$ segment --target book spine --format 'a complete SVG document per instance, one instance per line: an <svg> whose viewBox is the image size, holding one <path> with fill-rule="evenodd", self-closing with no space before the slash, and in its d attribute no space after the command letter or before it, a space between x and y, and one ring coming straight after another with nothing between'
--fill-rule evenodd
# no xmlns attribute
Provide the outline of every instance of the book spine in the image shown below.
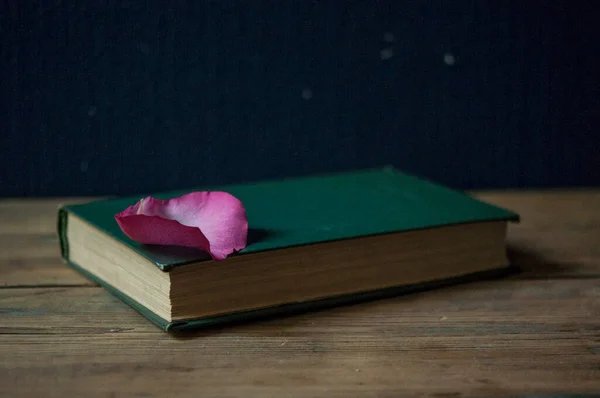
<svg viewBox="0 0 600 398"><path fill-rule="evenodd" d="M60 248L61 257L63 261L68 262L69 258L69 243L67 237L68 210L62 206L58 211L57 224L57 229L58 237Z"/></svg>

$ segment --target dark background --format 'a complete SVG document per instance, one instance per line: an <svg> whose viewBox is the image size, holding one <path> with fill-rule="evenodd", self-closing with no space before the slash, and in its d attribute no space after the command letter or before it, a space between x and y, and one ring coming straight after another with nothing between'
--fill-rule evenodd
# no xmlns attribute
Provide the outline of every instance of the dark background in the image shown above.
<svg viewBox="0 0 600 398"><path fill-rule="evenodd" d="M187 1L3 1L0 16L1 127L0 196L125 194L345 170L391 165L460 188L484 188L600 185L600 85L599 16L593 2L531 1Z"/></svg>

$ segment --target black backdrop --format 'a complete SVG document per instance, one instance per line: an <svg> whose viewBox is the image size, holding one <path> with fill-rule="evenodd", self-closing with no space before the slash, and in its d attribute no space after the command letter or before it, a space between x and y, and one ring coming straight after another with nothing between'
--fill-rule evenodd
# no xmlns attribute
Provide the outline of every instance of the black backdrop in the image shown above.
<svg viewBox="0 0 600 398"><path fill-rule="evenodd" d="M1 121L0 196L125 194L371 167L389 164L459 188L600 185L599 15L592 2L530 1L223 1L117 1L3 0L0 17Z"/></svg>

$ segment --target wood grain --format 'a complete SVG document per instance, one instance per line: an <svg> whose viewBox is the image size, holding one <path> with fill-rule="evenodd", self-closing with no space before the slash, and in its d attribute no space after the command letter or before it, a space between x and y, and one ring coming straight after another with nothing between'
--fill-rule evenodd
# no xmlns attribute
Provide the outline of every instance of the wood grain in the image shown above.
<svg viewBox="0 0 600 398"><path fill-rule="evenodd" d="M25 383L31 395L54 392L71 396L91 392L98 394L114 392L163 396L181 393L191 396L199 387L206 396L256 396L294 391L299 395L342 397L357 395L388 396L405 393L481 395L565 391L583 393L596 391L600 385L600 282L588 279L561 281L495 281L469 286L460 286L361 305L231 328L216 329L177 337L160 332L131 310L99 288L39 289L0 290L0 304L7 309L1 329L0 352L4 361L0 379L4 388Z"/></svg>
<svg viewBox="0 0 600 398"><path fill-rule="evenodd" d="M560 278L600 276L600 245L593 244L600 240L600 190L581 190L577 191L499 192L471 192L475 196L492 203L512 209L522 214L522 223L510 225L508 239L510 259L525 271L516 278ZM56 210L61 203L81 203L95 198L68 198L47 200L0 200L0 256L0 286L38 286L91 285L88 281L75 272L64 266L58 257L59 250L56 235Z"/></svg>
<svg viewBox="0 0 600 398"><path fill-rule="evenodd" d="M56 198L52 199L4 199L0 200L0 228L0 235L24 235L28 234L41 235L54 235L56 232L56 221L57 211L60 205L67 204L84 203L98 198Z"/></svg>
<svg viewBox="0 0 600 398"><path fill-rule="evenodd" d="M178 336L166 334L104 290L94 286L60 262L55 234L56 207L66 200L0 200L0 396L59 397L88 395L94 397L146 396L223 397L243 396L382 397L415 396L423 397L516 396L599 393L600 382L600 190L475 193L476 196L521 213L522 222L509 227L509 254L524 272L508 278L453 287L310 314L226 328L208 330Z"/></svg>
<svg viewBox="0 0 600 398"><path fill-rule="evenodd" d="M35 286L91 286L92 284L80 275L64 265L60 259L59 246L56 233L57 229L57 210L61 204L86 202L95 198L67 198L65 199L40 199L0 200L0 287Z"/></svg>
<svg viewBox="0 0 600 398"><path fill-rule="evenodd" d="M474 195L491 203L517 211L521 216L521 223L510 225L508 235L509 254L513 262L525 271L520 277L529 278L560 278L583 277L600 277L600 213L600 190L547 191L511 192L476 192Z"/></svg>

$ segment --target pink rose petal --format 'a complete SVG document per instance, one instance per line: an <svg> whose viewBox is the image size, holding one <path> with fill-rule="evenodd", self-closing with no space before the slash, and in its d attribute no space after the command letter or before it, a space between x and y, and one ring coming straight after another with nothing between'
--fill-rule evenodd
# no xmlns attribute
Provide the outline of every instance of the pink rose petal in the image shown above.
<svg viewBox="0 0 600 398"><path fill-rule="evenodd" d="M210 254L213 259L222 260L232 253L243 249L247 243L248 223L244 207L240 200L225 192L194 192L178 197L166 200L158 200L151 197L144 198L116 215L115 218L122 231L131 239L144 244L173 245L198 248Z"/></svg>

